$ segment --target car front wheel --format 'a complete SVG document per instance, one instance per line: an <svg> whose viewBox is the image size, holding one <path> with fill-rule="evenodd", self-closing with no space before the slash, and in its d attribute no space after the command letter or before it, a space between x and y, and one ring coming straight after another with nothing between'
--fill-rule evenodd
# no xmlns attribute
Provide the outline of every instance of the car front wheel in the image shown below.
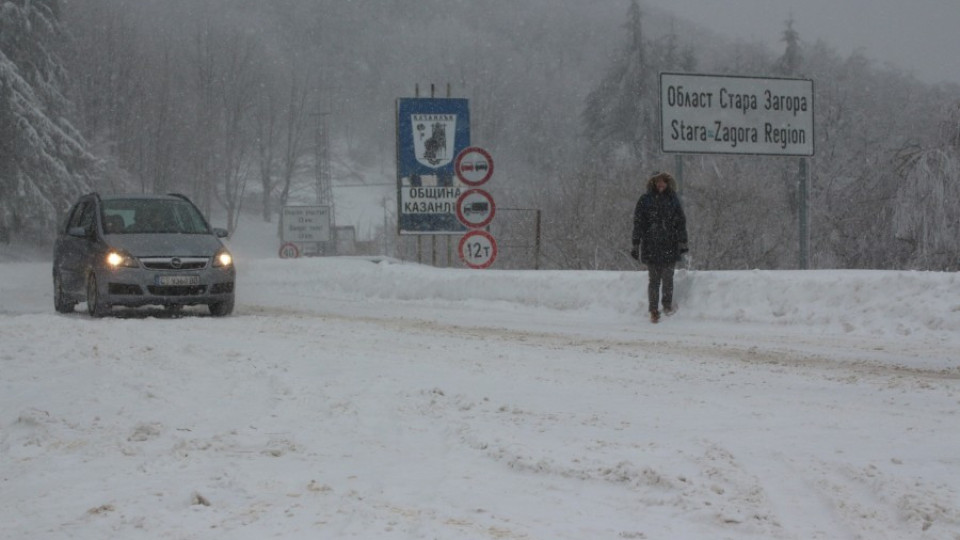
<svg viewBox="0 0 960 540"><path fill-rule="evenodd" d="M105 305L102 301L99 294L97 282L95 274L91 272L88 276L87 283L87 299L86 297L88 313L92 317L102 317L107 313L109 306Z"/></svg>

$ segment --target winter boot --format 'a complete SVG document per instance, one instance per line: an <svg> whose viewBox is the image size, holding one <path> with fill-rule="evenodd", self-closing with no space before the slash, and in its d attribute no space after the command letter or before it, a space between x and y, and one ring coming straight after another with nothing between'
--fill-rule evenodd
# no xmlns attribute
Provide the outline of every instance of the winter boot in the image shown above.
<svg viewBox="0 0 960 540"><path fill-rule="evenodd" d="M653 309L650 313L650 319L652 323L658 323L660 319L660 315L659 311Z"/></svg>

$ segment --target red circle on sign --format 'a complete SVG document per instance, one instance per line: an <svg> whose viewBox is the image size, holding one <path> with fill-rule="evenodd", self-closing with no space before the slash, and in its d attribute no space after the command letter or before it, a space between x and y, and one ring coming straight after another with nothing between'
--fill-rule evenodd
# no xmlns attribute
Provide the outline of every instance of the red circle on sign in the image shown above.
<svg viewBox="0 0 960 540"><path fill-rule="evenodd" d="M290 258L299 258L300 255L299 248L295 243L288 242L281 245L279 252L279 256L283 259Z"/></svg>
<svg viewBox="0 0 960 540"><path fill-rule="evenodd" d="M485 150L479 147L466 147L456 157L454 166L456 175L463 183L474 187L482 184L489 180L493 173L493 161L489 153Z"/></svg>
<svg viewBox="0 0 960 540"><path fill-rule="evenodd" d="M467 266L476 269L483 269L488 267L495 261L497 254L497 245L492 235L483 230L472 230L463 236L459 243L458 250L460 257ZM471 242L475 237L479 237L476 241Z"/></svg>
<svg viewBox="0 0 960 540"><path fill-rule="evenodd" d="M456 205L456 211L459 221L468 227L475 228L482 228L489 224L494 218L496 207L491 195L483 190L474 188L466 191L458 198ZM479 195L485 199L486 203L484 205L483 201L471 203L464 208L466 199L472 195ZM469 215L488 213L487 217L478 222L474 222L468 219Z"/></svg>

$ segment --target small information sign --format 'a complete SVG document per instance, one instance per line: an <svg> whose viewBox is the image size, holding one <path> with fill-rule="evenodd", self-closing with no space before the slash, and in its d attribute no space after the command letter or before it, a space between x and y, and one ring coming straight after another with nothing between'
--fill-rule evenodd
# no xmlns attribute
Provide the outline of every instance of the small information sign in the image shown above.
<svg viewBox="0 0 960 540"><path fill-rule="evenodd" d="M304 243L314 243L327 242L331 240L330 212L330 206L285 206L282 210L281 240L285 242Z"/></svg>

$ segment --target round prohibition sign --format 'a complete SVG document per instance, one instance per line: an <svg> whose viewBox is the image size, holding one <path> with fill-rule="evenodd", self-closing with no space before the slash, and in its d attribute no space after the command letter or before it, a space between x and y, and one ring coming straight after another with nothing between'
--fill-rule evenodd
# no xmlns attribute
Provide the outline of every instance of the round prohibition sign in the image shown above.
<svg viewBox="0 0 960 540"><path fill-rule="evenodd" d="M279 252L279 257L283 259L292 258L299 258L300 254L299 248L296 244L291 242L288 242L281 245Z"/></svg>
<svg viewBox="0 0 960 540"><path fill-rule="evenodd" d="M491 195L487 192L483 190L474 188L466 191L459 197L456 203L456 211L458 220L468 227L475 228L482 228L489 224L493 219L495 215L496 207Z"/></svg>
<svg viewBox="0 0 960 540"><path fill-rule="evenodd" d="M456 157L454 166L456 175L463 183L469 186L474 187L481 185L490 179L493 173L494 166L492 158L487 151L479 147L472 146L464 148Z"/></svg>
<svg viewBox="0 0 960 540"><path fill-rule="evenodd" d="M476 269L483 269L489 267L495 260L497 253L497 245L492 235L483 230L472 230L463 236L460 241L458 250L461 258L468 267Z"/></svg>

